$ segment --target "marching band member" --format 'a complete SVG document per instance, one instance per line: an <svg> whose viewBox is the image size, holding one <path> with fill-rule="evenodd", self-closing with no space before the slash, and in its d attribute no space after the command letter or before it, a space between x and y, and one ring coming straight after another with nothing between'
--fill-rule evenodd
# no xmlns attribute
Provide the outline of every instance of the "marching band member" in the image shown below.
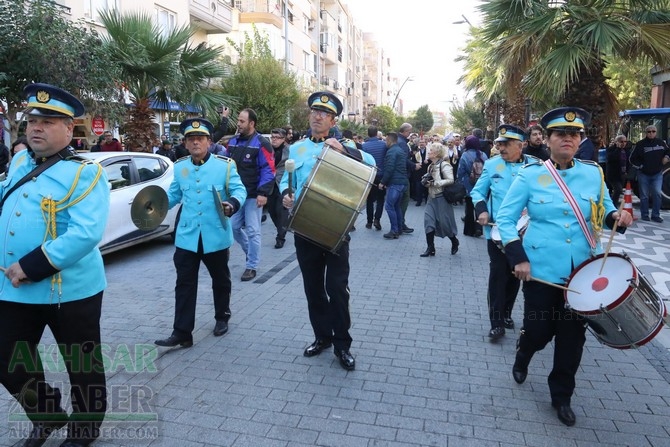
<svg viewBox="0 0 670 447"><path fill-rule="evenodd" d="M518 293L520 282L514 275L505 255L491 238L491 227L488 223L495 223L500 207L507 192L522 166L534 161L539 161L537 158L522 154L522 147L526 137L523 130L513 125L505 124L498 127L498 137L495 141L500 150L500 155L486 160L482 174L471 192L478 223L484 228L484 234L487 240L487 249L490 260L489 266L488 299L489 314L491 326L488 336L491 341L496 341L505 335L505 329L514 329L514 322L511 317L513 307Z"/></svg>
<svg viewBox="0 0 670 447"><path fill-rule="evenodd" d="M553 285L563 285L573 269L601 250L599 234L604 224L611 229L617 221L618 227L626 227L632 224L631 214L618 212L612 203L604 183L602 171L595 162L573 159L590 116L583 108L565 107L549 111L541 118L541 126L546 129L551 156L546 162L531 163L520 171L505 197L497 216L497 223L506 254L517 278L524 281L524 319L512 372L514 380L520 384L525 381L532 356L554 338L554 364L548 379L552 405L557 411L558 420L569 427L575 424L576 418L571 406L571 399L575 386L575 376L579 366L585 341L585 326L583 320L566 308L563 291ZM524 207L529 211L530 223L522 242L515 226Z"/></svg>
<svg viewBox="0 0 670 447"><path fill-rule="evenodd" d="M308 305L309 316L316 340L304 350L304 356L309 357L316 356L332 345L341 366L347 370L355 370L355 360L350 351L352 339L349 333L351 322L349 311L349 237L346 238L334 254L296 233L294 237L297 257L301 271ZM355 145L343 144L335 138L329 137L329 132L335 125L336 117L342 113L343 105L336 96L328 92L315 92L307 99L310 109L309 120L311 132L310 136L291 145L289 158L295 162L295 171L291 173L286 169L279 186L283 196L283 205L290 210L299 197L317 159L326 145L359 161L374 165L374 159L368 154L356 149Z"/></svg>
<svg viewBox="0 0 670 447"><path fill-rule="evenodd" d="M79 157L69 145L74 132L74 119L86 113L83 104L70 93L48 84L30 84L24 90L27 98L27 148L14 154L7 180L0 184L0 226L3 230L0 265L4 273L0 282L0 382L23 408L34 426L23 446L42 446L54 430L68 424L68 437L60 446L86 447L98 437L107 406L107 392L101 345L100 322L103 292L107 284L102 257L97 247L103 236L109 213L110 193L106 173L99 164ZM61 391L46 382L38 344L47 325L51 331L63 357L70 381L70 392L73 411L70 417L61 406Z"/></svg>
<svg viewBox="0 0 670 447"><path fill-rule="evenodd" d="M191 118L180 123L180 131L184 136L184 143L191 156L177 160L174 166L174 177L168 192L169 208L181 203L182 209L176 231L174 260L177 276L175 288L175 314L172 334L167 338L154 341L156 345L166 347L191 347L193 343L192 332L194 328L198 285L198 273L200 262L204 263L212 279L212 288L215 316L214 337L227 333L230 316L231 277L228 265L229 249L233 242L232 224L219 215L218 199L226 217L239 211L247 196L246 190L238 173L235 162L229 158L212 154L208 151L214 129L210 122L202 118Z"/></svg>

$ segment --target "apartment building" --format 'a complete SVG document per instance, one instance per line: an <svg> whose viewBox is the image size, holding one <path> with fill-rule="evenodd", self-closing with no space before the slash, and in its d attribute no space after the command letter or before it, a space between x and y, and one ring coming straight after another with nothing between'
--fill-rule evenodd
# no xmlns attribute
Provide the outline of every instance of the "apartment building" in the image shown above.
<svg viewBox="0 0 670 447"><path fill-rule="evenodd" d="M397 90L397 79L392 76L392 61L370 33L365 33L356 25L356 21L344 0L70 0L57 0L65 14L73 20L82 19L104 33L98 12L106 10L117 10L121 12L144 11L154 16L157 23L166 29L189 24L195 27L194 43L204 42L223 46L234 63L236 55L228 40L238 43L244 42L245 33L252 35L253 26L268 38L270 47L275 57L285 63L286 69L295 72L305 91L327 90L337 95L344 105L343 118L364 123L366 112L378 104L391 106ZM156 104L156 133L163 134L176 127L184 112L176 103L163 106ZM92 117L82 119L81 126L90 129ZM115 123L105 123L106 128L114 129ZM395 110L401 110L401 101ZM89 140L95 137L88 134Z"/></svg>

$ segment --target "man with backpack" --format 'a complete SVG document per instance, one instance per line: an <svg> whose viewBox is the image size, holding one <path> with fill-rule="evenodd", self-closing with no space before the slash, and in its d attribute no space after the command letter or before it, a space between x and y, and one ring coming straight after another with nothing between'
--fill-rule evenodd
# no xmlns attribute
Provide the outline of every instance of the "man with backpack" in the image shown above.
<svg viewBox="0 0 670 447"><path fill-rule="evenodd" d="M468 194L465 200L465 214L464 235L468 236L479 237L482 235L482 226L475 222L474 207L470 193L476 182L480 178L484 166L484 162L489 158L480 149L480 141L476 136L470 135L465 140L465 150L462 155L459 164L457 174L457 179L462 182Z"/></svg>

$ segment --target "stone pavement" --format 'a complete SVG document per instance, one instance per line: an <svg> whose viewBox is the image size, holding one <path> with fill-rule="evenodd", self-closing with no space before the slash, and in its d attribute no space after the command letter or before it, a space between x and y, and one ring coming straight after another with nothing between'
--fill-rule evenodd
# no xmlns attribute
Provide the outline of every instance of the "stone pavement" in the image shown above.
<svg viewBox="0 0 670 447"><path fill-rule="evenodd" d="M239 282L245 264L238 245L232 251L230 264L234 280L230 332L222 337L212 337L213 311L209 278L204 265L201 272L194 347L188 349L155 348L153 341L171 334L175 274L172 262L173 247L167 238L105 257L109 286L105 294L102 321L111 406L97 446L214 446L221 447L306 446L365 447L441 446L670 446L670 331L666 327L656 339L640 349L618 350L603 346L589 333L572 403L578 422L573 428L561 425L551 407L546 379L552 362L552 345L534 356L526 383L518 386L511 377L517 331L511 331L498 343L489 343L486 298L488 263L484 240L460 236L461 248L456 256L449 255L450 241L438 239L436 257L419 258L426 246L422 229L423 209L410 204L407 222L417 231L398 240L383 240L382 232L364 229L365 219L360 217L351 241L352 351L357 360L356 371L345 372L330 351L313 358L303 358L302 351L313 339L291 236L284 249L274 250L274 231L269 221L263 225L263 256L258 278L250 283ZM670 214L663 225L640 222L624 236L616 236L614 252L624 249L667 300L670 283ZM25 417L5 391L0 391L0 408L9 420L0 424L0 446L16 445L29 429ZM67 382L55 363L47 365L49 380ZM523 301L520 296L513 316L520 327ZM45 352L53 356L53 339L44 335ZM50 440L46 446L57 446L61 440Z"/></svg>

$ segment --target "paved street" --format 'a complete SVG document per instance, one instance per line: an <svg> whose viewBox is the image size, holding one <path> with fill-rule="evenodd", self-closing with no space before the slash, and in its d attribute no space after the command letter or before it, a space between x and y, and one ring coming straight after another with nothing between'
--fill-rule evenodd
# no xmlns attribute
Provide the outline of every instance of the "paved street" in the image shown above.
<svg viewBox="0 0 670 447"><path fill-rule="evenodd" d="M282 250L274 250L274 229L269 221L263 224L263 249L260 273L254 282L242 283L239 279L244 269L243 254L237 245L232 251L230 264L234 280L230 332L222 337L213 337L213 310L209 277L202 265L194 346L189 349L157 349L152 341L170 335L174 309L173 246L168 238L105 257L109 286L105 293L102 322L110 392L110 408L98 446L215 446L236 447L333 446L337 447L464 446L670 446L670 329L664 328L656 340L637 350L617 350L603 346L589 333L572 405L578 419L574 428L561 425L552 409L546 379L552 363L553 345L534 356L526 383L517 386L511 375L517 331L509 331L501 343L489 344L486 293L488 267L485 240L459 236L462 245L457 256L449 255L450 240L438 240L436 257L419 258L424 248L423 209L410 204L407 223L417 231L398 240L384 240L381 234L389 229L384 215L384 231L366 230L364 217L359 218L351 243L351 276L352 352L356 357L356 371L345 372L330 351L313 358L302 357L303 348L313 339L291 236ZM614 252L625 250L664 298L670 297L670 213L664 212L664 225L638 221L626 235L615 237ZM13 446L28 430L25 417L4 389L0 393L0 409L10 420L0 423L0 446ZM56 363L48 366L48 378L56 382L66 379ZM45 352L54 354L51 334L44 335ZM518 328L521 322L522 300L520 295L514 316ZM57 446L61 440L50 440L45 446Z"/></svg>

